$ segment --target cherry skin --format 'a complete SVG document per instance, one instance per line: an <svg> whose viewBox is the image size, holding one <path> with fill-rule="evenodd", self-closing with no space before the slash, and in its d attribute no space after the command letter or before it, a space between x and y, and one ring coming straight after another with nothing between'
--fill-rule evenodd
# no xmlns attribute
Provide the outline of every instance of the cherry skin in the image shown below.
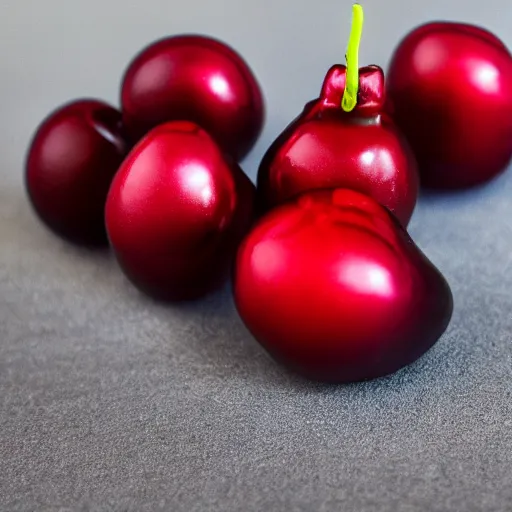
<svg viewBox="0 0 512 512"><path fill-rule="evenodd" d="M442 275L418 248L395 217L370 197L349 189L314 190L301 195L271 211L261 218L240 246L237 256L233 284L236 307L243 321L259 343L278 361L308 378L333 383L355 382L388 375L413 362L431 348L447 328L452 315L453 303L450 287Z"/></svg>
<svg viewBox="0 0 512 512"><path fill-rule="evenodd" d="M389 111L408 139L417 157L422 185L429 188L444 189L462 189L484 183L504 171L512 158L512 56L503 43L490 32L475 26L451 22L437 22L424 25L410 32L398 45L391 60L387 83Z"/></svg>
<svg viewBox="0 0 512 512"><path fill-rule="evenodd" d="M325 78L320 98L307 104L302 114L290 124L271 146L261 162L257 178L259 209L264 211L293 197L309 190L340 187L355 189L372 197L395 213L403 225L407 225L415 208L418 192L418 177L415 159L406 141L383 110L385 102L384 76L382 70L375 65L360 69L357 107L351 112L342 111L341 104L346 82L346 66L334 65Z"/></svg>
<svg viewBox="0 0 512 512"><path fill-rule="evenodd" d="M152 44L135 57L128 67L122 82L121 99L124 121L133 139L137 140L154 127L167 121L180 120L190 120L207 130L222 148L240 161L253 147L262 129L265 117L263 96L259 85L252 71L240 55L224 43L206 36L192 35L182 35L163 39Z"/></svg>
<svg viewBox="0 0 512 512"><path fill-rule="evenodd" d="M121 167L112 184L106 206L106 222L109 238L119 264L133 284L149 295L160 300L185 300L197 298L220 286L229 274L231 262L239 242L252 223L255 187L236 162L222 152L210 136L196 124L186 121L165 123L154 129L135 146Z"/></svg>
<svg viewBox="0 0 512 512"><path fill-rule="evenodd" d="M128 146L123 136L121 124L121 113L106 103L93 99L80 99L62 106L49 115L37 129L28 151L25 169L25 183L29 198L40 219L53 231L66 239L75 243L95 246L108 244L104 221L104 207L111 182L128 150Z"/></svg>

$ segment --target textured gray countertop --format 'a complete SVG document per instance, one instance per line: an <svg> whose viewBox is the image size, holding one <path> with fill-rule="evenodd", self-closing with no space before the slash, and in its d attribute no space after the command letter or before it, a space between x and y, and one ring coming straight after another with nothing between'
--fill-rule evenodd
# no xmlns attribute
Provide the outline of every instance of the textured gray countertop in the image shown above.
<svg viewBox="0 0 512 512"><path fill-rule="evenodd" d="M188 307L166 307L149 302L125 281L108 255L88 253L69 247L42 229L28 208L21 189L0 197L0 510L225 511L261 510L292 511L503 511L512 509L512 229L511 216L512 172L482 190L454 198L421 200L411 231L418 242L451 281L456 307L452 324L443 339L418 363L392 377L370 383L340 387L311 384L290 375L267 358L238 320L228 290Z"/></svg>
<svg viewBox="0 0 512 512"><path fill-rule="evenodd" d="M422 360L391 377L370 383L340 387L312 384L286 372L267 357L238 320L228 289L189 306L167 307L150 302L127 283L108 253L85 252L64 243L45 230L29 209L22 185L22 160L28 139L39 120L57 104L84 93L116 101L118 79L125 62L145 43L166 33L192 30L214 34L233 43L255 67L267 94L269 113L265 134L244 167L253 178L259 158L270 141L318 90L328 65L342 58L347 29L340 11L351 3L327 0L314 8L307 1L196 1L147 0L144 5L114 0L24 2L7 0L7 12L0 21L0 31L7 42L0 50L0 511L232 512L267 511L278 512L504 512L512 508L512 170L485 187L462 194L421 198L410 228L413 238L451 282L456 308L448 333ZM369 0L366 5L368 27L363 60L384 63L400 33L427 19L446 17L482 23L509 39L512 7L508 0L484 3L442 0L416 4L407 15L398 0L385 3Z"/></svg>

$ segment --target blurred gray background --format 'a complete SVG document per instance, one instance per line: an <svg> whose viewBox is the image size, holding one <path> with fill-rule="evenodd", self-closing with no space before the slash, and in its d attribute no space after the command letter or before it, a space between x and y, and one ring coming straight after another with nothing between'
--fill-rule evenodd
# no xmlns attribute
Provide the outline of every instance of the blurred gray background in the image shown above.
<svg viewBox="0 0 512 512"><path fill-rule="evenodd" d="M148 43L170 33L195 32L213 35L231 44L248 60L264 89L268 111L265 132L243 167L253 179L264 149L307 102L318 94L325 72L334 62L343 62L351 15L351 1L255 0L0 0L0 511L271 511L296 512L512 511L512 172L482 188L458 195L422 197L409 230L416 241L447 277L453 289L456 308L451 327L434 349L416 364L387 379L342 388L307 383L272 363L248 334L235 313L228 287L221 293L186 307L162 307L144 298L125 281L110 256L77 250L54 237L34 218L22 187L23 158L31 135L42 118L59 104L79 96L97 96L116 104L121 73L132 56ZM398 39L415 25L437 18L482 24L512 46L512 3L508 0L431 0L427 1L367 0L361 63L385 66Z"/></svg>

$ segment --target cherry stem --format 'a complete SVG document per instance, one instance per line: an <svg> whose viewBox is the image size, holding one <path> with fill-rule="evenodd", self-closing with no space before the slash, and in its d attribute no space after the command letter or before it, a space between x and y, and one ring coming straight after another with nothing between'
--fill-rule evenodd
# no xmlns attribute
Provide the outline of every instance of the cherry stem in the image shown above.
<svg viewBox="0 0 512 512"><path fill-rule="evenodd" d="M363 7L359 4L353 4L353 10L351 30L346 55L346 81L345 88L342 100L342 107L345 112L350 112L357 106L357 97L359 86L359 48L361 39L364 20Z"/></svg>

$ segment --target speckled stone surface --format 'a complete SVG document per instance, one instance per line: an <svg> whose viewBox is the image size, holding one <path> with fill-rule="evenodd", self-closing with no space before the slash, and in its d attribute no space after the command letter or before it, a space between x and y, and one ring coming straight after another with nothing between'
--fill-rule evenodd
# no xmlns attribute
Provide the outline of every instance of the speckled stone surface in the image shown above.
<svg viewBox="0 0 512 512"><path fill-rule="evenodd" d="M236 315L228 290L188 307L166 307L152 303L129 286L108 255L83 252L65 245L41 228L27 208L21 190L1 196L0 311L0 501L2 510L230 511L255 510L302 511L316 510L413 511L503 511L512 509L512 228L510 212L512 173L482 191L454 199L429 198L421 202L411 230L419 244L442 269L453 287L456 307L451 328L430 353L413 366L387 379L342 388L304 382L275 365L252 340Z"/></svg>
<svg viewBox="0 0 512 512"><path fill-rule="evenodd" d="M121 66L142 44L167 32L193 30L212 33L231 41L253 62L265 86L270 109L266 132L244 167L252 177L265 146L317 91L328 65L343 55L345 33L341 30L340 1L329 0L312 10L311 3L286 1L268 19L269 37L261 42L260 28L274 4L269 1L246 5L250 27L231 22L242 19L242 1L221 1L230 18L215 15L214 3L191 2L202 14L176 10L172 1L149 0L144 5L161 6L161 12L136 7L122 20L114 15L121 6L117 0L76 3L53 0L33 4L7 1L10 15L0 21L6 44L0 45L0 149L0 507L1 511L230 512L506 512L512 509L512 170L485 187L464 194L422 197L410 227L413 238L447 277L454 292L455 312L449 331L422 360L391 377L370 383L339 387L314 384L301 380L273 363L252 339L237 317L227 285L226 290L189 306L167 307L149 301L126 282L109 253L86 252L65 244L42 227L29 208L22 185L23 153L34 125L57 103L84 92L114 100ZM364 60L383 62L400 32L428 18L451 17L480 21L508 36L512 13L509 1L495 2L495 11L471 2L431 2L400 18L399 0L387 3L367 1L369 31ZM383 15L401 21L376 33ZM282 6L296 11L296 25L290 21ZM286 60L276 46L293 48ZM308 68L307 80L297 79ZM111 38L114 28L122 36Z"/></svg>

